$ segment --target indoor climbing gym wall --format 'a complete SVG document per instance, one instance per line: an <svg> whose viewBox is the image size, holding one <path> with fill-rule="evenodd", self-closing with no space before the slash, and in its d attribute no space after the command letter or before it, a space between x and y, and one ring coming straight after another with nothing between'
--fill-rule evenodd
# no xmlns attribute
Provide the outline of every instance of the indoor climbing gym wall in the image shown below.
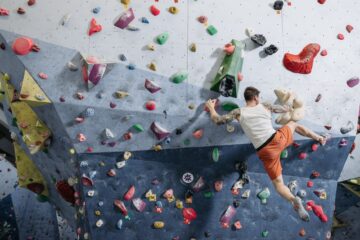
<svg viewBox="0 0 360 240"><path fill-rule="evenodd" d="M360 2L348 0L266 1L216 0L148 0L144 1L118 0L57 1L53 0L0 0L0 65L2 102L13 140L19 185L36 193L38 201L52 203L75 231L78 239L192 239L329 239L338 180L350 153L356 151L354 142L358 126L359 110L359 52ZM211 121L204 103L210 98L217 98L217 109L221 115L245 105L242 92L248 85L260 89L262 101L289 106L290 112L272 116L277 129L292 119L327 137L325 146L296 134L293 143L281 155L285 183L293 193L301 198L311 221L302 221L292 207L277 194L252 145L237 122L232 122L218 126ZM360 156L352 155L353 162Z"/></svg>

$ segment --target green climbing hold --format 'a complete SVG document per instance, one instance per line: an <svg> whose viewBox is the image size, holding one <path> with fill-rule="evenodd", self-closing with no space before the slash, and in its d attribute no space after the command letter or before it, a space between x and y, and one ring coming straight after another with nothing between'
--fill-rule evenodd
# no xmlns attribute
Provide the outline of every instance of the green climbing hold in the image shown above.
<svg viewBox="0 0 360 240"><path fill-rule="evenodd" d="M235 103L231 102L225 102L223 103L222 104L222 109L225 111L231 111L240 107Z"/></svg>
<svg viewBox="0 0 360 240"><path fill-rule="evenodd" d="M219 149L218 148L214 148L212 152L212 158L214 162L218 162L220 154Z"/></svg>
<svg viewBox="0 0 360 240"><path fill-rule="evenodd" d="M158 44L162 45L165 44L169 37L169 33L165 32L157 36L157 40Z"/></svg>
<svg viewBox="0 0 360 240"><path fill-rule="evenodd" d="M261 201L262 204L266 204L267 202L267 200L270 196L270 192L268 188L263 189L261 192L260 191L257 195L257 196Z"/></svg>
<svg viewBox="0 0 360 240"><path fill-rule="evenodd" d="M37 195L37 200L40 202L47 202L48 201L48 197L44 195L40 194Z"/></svg>
<svg viewBox="0 0 360 240"><path fill-rule="evenodd" d="M211 25L207 28L207 32L211 35L215 35L217 33L217 29L212 25Z"/></svg>
<svg viewBox="0 0 360 240"><path fill-rule="evenodd" d="M288 152L286 148L285 151L284 149L281 153L281 156L280 156L283 160L283 158L287 158L288 156Z"/></svg>
<svg viewBox="0 0 360 240"><path fill-rule="evenodd" d="M262 237L266 238L268 236L269 232L266 230L261 233Z"/></svg>
<svg viewBox="0 0 360 240"><path fill-rule="evenodd" d="M190 145L191 142L190 139L185 139L183 143L184 143L185 147L186 146Z"/></svg>
<svg viewBox="0 0 360 240"><path fill-rule="evenodd" d="M213 195L213 191L212 193L209 189L209 191L205 191L204 193L204 197L207 198L212 198L214 194Z"/></svg>
<svg viewBox="0 0 360 240"><path fill-rule="evenodd" d="M177 84L182 83L186 78L187 80L188 74L188 73L184 71L181 71L175 74L171 77L171 81Z"/></svg>
<svg viewBox="0 0 360 240"><path fill-rule="evenodd" d="M137 132L143 132L144 130L144 129L141 124L136 124L132 126Z"/></svg>

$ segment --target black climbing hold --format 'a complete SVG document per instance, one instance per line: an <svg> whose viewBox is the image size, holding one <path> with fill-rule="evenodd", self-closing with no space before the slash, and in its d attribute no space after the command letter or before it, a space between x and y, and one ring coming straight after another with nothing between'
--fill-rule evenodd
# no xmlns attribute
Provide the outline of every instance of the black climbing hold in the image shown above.
<svg viewBox="0 0 360 240"><path fill-rule="evenodd" d="M1 43L0 46L1 49L4 50L6 49L6 47L4 43Z"/></svg>
<svg viewBox="0 0 360 240"><path fill-rule="evenodd" d="M274 10L280 10L278 11L282 10L284 3L282 0L278 0L276 1L275 1L273 6Z"/></svg>
<svg viewBox="0 0 360 240"><path fill-rule="evenodd" d="M265 44L267 41L264 35L260 34L256 34L252 36L251 35L251 40L257 44L261 46L265 45Z"/></svg>
<svg viewBox="0 0 360 240"><path fill-rule="evenodd" d="M119 57L120 60L122 61L126 61L127 59L125 55L124 54L120 54Z"/></svg>
<svg viewBox="0 0 360 240"><path fill-rule="evenodd" d="M220 84L219 89L220 94L224 96L224 97L228 97L232 95L235 84L234 79L227 76L225 76L223 80L222 80Z"/></svg>
<svg viewBox="0 0 360 240"><path fill-rule="evenodd" d="M278 50L278 49L275 45L271 44L271 45L265 48L264 51L266 54L267 55L271 55L277 52Z"/></svg>
<svg viewBox="0 0 360 240"><path fill-rule="evenodd" d="M176 135L181 135L182 133L182 129L176 129Z"/></svg>
<svg viewBox="0 0 360 240"><path fill-rule="evenodd" d="M210 238L211 237L211 233L207 231L203 233L205 234L204 235L206 238Z"/></svg>
<svg viewBox="0 0 360 240"><path fill-rule="evenodd" d="M238 200L234 200L233 202L233 206L236 208L238 208L240 205L240 201Z"/></svg>

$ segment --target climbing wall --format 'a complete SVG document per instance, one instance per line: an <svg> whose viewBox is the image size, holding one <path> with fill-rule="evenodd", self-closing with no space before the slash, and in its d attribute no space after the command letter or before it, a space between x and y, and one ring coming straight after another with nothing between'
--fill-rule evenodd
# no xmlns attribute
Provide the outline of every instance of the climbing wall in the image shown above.
<svg viewBox="0 0 360 240"><path fill-rule="evenodd" d="M275 11L269 3L229 1L224 2L214 1L135 1L126 6L118 1L88 1L84 3L62 2L60 7L56 9L53 1L38 2L31 6L23 6L24 14L17 14L18 0L4 4L0 0L0 7L11 9L8 16L0 16L3 28L0 39L0 70L3 76L2 85L5 90L4 109L16 141L35 164L44 181L29 186L30 177L26 177L26 186L37 193L39 201L49 201L60 210L81 239L104 239L111 238L134 239L154 238L163 239L259 239L265 237L272 239L295 239L305 235L310 238L321 239L328 237L334 205L337 180L351 149L355 136L355 127L343 133L339 129L356 124L358 113L358 86L348 86L348 79L358 76L356 57L359 17L351 11L360 4L349 0L342 4L332 1L323 5L315 1L286 3L282 11ZM204 110L204 102L210 98L220 98L219 113L225 114L228 106L242 106L241 92L248 85L258 86L265 100L275 101L273 90L280 87L296 91L307 107L307 118L300 122L320 133L332 136L326 145L313 147L314 142L296 135L294 145L290 146L283 160L285 182L296 181L305 204L313 201L323 209L322 222L314 213L310 213L311 222L302 222L291 206L276 194L252 146L236 122L215 127ZM211 81L217 73L225 55L221 47L233 39L241 40L246 45L238 99L226 98L209 90ZM316 56L312 73L307 75L295 74L285 69L281 62L285 52L299 53L307 43L319 43L328 54ZM264 57L263 49L250 40L245 33L245 28L252 28L254 32L265 35L269 44L275 44L280 50L273 55ZM37 45L25 56L16 55L11 46L24 34ZM120 15L130 7L134 10L135 16L130 28L121 30L113 25ZM238 191L230 190L240 175L237 164L246 165L250 182ZM92 17L102 26L101 31L87 36ZM21 111L15 111L19 105L31 113L31 120L23 119ZM258 194L268 187L270 192L266 202L260 202ZM233 214L225 224L221 219L228 208ZM155 17L149 9L152 4L161 12ZM212 36L206 31L211 24L218 32ZM207 18L207 24L200 23L198 17L203 15ZM173 5L178 12L172 15L167 9ZM349 23L354 26L353 32L344 29ZM163 33L161 40L169 38L164 44L156 37ZM329 25L328 19L337 19L336 23ZM190 47L192 43L196 43L196 51ZM319 93L323 98L314 102ZM99 24L92 29L101 30Z"/></svg>

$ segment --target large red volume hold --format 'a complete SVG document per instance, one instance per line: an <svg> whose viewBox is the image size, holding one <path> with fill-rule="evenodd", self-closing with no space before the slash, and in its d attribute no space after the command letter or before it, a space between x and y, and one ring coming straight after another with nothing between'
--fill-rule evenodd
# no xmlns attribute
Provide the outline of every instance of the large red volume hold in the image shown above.
<svg viewBox="0 0 360 240"><path fill-rule="evenodd" d="M283 63L286 69L295 73L307 74L311 73L313 65L314 60L316 56L320 50L320 45L315 43L311 43L306 46L298 55L290 54L292 53L287 53L285 54L283 59Z"/></svg>
<svg viewBox="0 0 360 240"><path fill-rule="evenodd" d="M58 192L63 198L65 200L70 203L75 204L75 199L74 195L75 193L75 189L71 186L70 186L66 180L61 180L63 181L58 181L56 184L56 188Z"/></svg>

